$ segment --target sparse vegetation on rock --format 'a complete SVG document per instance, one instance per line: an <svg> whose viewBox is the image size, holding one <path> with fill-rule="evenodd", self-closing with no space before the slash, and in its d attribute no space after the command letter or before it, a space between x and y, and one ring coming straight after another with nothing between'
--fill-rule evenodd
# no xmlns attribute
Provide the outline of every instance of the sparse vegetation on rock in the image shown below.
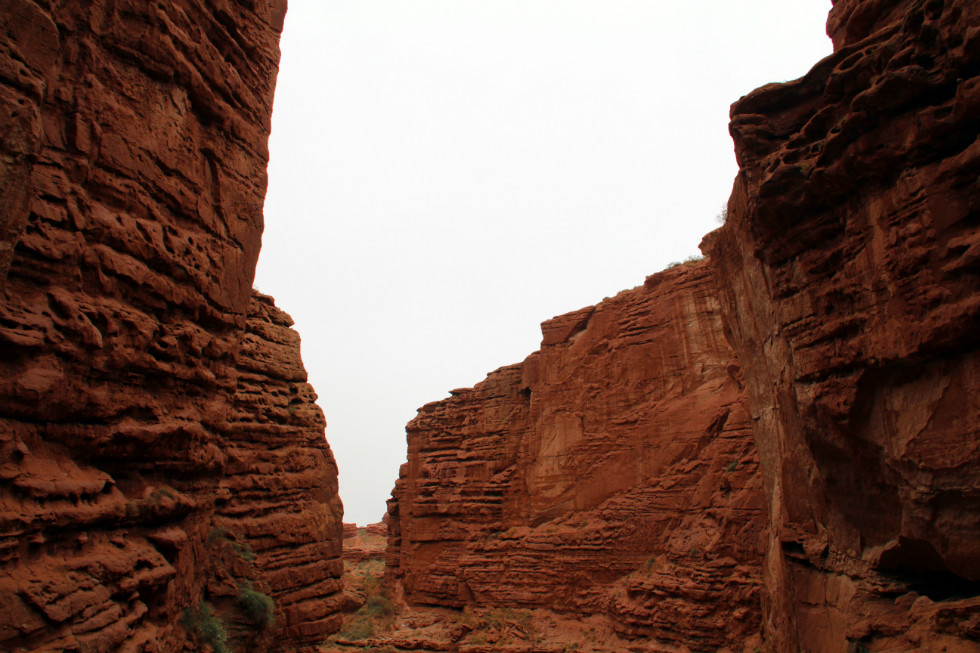
<svg viewBox="0 0 980 653"><path fill-rule="evenodd" d="M216 615L212 606L203 599L195 609L188 607L184 609L181 620L182 625L188 630L199 643L209 646L214 653L231 653L232 650L229 645L229 636L224 622Z"/></svg>
<svg viewBox="0 0 980 653"><path fill-rule="evenodd" d="M259 627L265 628L273 624L275 620L275 603L271 597L254 589L251 582L245 580L239 584L237 599L238 605L249 621Z"/></svg>

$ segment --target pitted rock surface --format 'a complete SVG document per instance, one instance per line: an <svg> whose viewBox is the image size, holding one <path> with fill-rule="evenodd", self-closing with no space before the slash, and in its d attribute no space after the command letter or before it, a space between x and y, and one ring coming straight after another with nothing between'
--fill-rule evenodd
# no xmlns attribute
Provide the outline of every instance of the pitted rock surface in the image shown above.
<svg viewBox="0 0 980 653"><path fill-rule="evenodd" d="M740 404L740 372L722 332L719 308L705 261L654 274L643 286L542 324L543 347L520 364L498 369L474 388L454 390L451 398L424 406L408 427L409 454L389 504L389 576L401 580L408 601L428 605L545 608L584 615L607 614L622 635L702 650L743 644L760 629L761 533L764 523L762 482L747 415Z"/></svg>
<svg viewBox="0 0 980 653"><path fill-rule="evenodd" d="M761 88L733 104L731 126L740 168L728 209L728 224L704 240L720 290L724 319L744 372L766 488L769 518L766 570L766 633L774 651L980 650L980 324L980 4L969 0L927 1L837 0L827 23L836 51L798 81Z"/></svg>
<svg viewBox="0 0 980 653"><path fill-rule="evenodd" d="M335 466L323 436L324 421L305 376L290 318L251 288L261 235L270 119L285 1L182 0L168 3L5 0L0 9L4 32L0 43L0 271L0 628L0 648L7 650L179 650L188 639L181 613L207 599L241 649L291 649L317 640L337 626L335 602L340 601L340 515ZM275 626L260 631L249 626L237 607L236 594L245 583L275 599Z"/></svg>

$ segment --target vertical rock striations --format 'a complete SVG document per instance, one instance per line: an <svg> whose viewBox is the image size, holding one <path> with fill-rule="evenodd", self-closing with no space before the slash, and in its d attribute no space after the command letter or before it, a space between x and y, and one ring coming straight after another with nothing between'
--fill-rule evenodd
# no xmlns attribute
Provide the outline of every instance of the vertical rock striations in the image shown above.
<svg viewBox="0 0 980 653"><path fill-rule="evenodd" d="M269 126L284 1L182 0L174 3L9 1L3 3L4 38L0 38L0 107L6 116L0 129L0 602L0 648L35 650L177 650L187 638L204 599L243 647L291 648L313 641L336 626L331 615L339 595L340 506L336 496L336 472L288 317L250 289L261 236ZM245 614L237 599L245 589L274 599L275 625Z"/></svg>
<svg viewBox="0 0 980 653"><path fill-rule="evenodd" d="M424 406L408 427L409 453L389 505L389 573L401 579L408 600L422 604L545 607L576 614L607 614L619 632L707 651L743 642L760 627L760 534L764 521L761 480L747 417L740 405L740 372L722 333L718 307L705 262L654 274L644 285L593 306L543 323L543 347L520 364L499 369L474 388L453 391L451 398Z"/></svg>
<svg viewBox="0 0 980 653"><path fill-rule="evenodd" d="M827 23L836 51L799 81L760 88L733 105L731 127L740 166L724 227L704 241L721 291L724 321L743 368L765 480L770 523L766 562L766 632L776 650L975 650L980 633L980 366L980 185L980 4L971 0L837 1Z"/></svg>

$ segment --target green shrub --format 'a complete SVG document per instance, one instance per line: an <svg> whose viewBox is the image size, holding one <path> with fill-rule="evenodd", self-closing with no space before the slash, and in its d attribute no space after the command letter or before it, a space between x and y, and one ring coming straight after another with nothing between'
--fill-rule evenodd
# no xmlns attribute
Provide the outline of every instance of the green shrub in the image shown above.
<svg viewBox="0 0 980 653"><path fill-rule="evenodd" d="M207 540L208 544L211 544L214 540L219 539L228 539L230 532L228 528L222 527L213 527L209 532Z"/></svg>
<svg viewBox="0 0 980 653"><path fill-rule="evenodd" d="M258 626L265 628L274 623L275 602L271 597L254 589L249 581L247 581L239 585L237 598L239 606L249 621Z"/></svg>
<svg viewBox="0 0 980 653"><path fill-rule="evenodd" d="M188 607L184 609L181 621L182 624L199 642L210 646L214 653L232 653L231 649L228 644L229 637L223 622L214 612L209 604L202 600L199 604L196 611Z"/></svg>
<svg viewBox="0 0 980 653"><path fill-rule="evenodd" d="M374 624L369 620L365 618L355 618L354 620L344 624L342 630L338 633L338 637L346 640L355 641L368 639L375 634Z"/></svg>
<svg viewBox="0 0 980 653"><path fill-rule="evenodd" d="M209 533L207 541L209 545L219 540L229 543L236 554L241 559L246 562L253 562L257 556L249 543L236 541L242 536L224 527L214 527Z"/></svg>
<svg viewBox="0 0 980 653"><path fill-rule="evenodd" d="M338 636L351 641L363 640L373 637L380 629L384 629L391 624L398 609L388 596L382 592L369 595L366 601L355 614L346 620L343 627Z"/></svg>
<svg viewBox="0 0 980 653"><path fill-rule="evenodd" d="M231 545L236 554L245 562L252 562L256 559L256 555L251 546L247 543L232 542Z"/></svg>
<svg viewBox="0 0 980 653"><path fill-rule="evenodd" d="M367 600L361 611L370 618L379 618L390 617L396 613L396 609L394 604L387 596L381 595L372 595Z"/></svg>
<svg viewBox="0 0 980 653"><path fill-rule="evenodd" d="M699 255L692 255L687 257L684 261L674 261L668 264L664 269L671 269L685 265L703 260L705 256Z"/></svg>

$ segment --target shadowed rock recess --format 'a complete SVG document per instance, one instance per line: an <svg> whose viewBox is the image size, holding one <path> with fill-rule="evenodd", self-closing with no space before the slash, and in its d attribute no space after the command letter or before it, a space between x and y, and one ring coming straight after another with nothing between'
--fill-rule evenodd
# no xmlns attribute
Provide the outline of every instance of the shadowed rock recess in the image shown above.
<svg viewBox="0 0 980 653"><path fill-rule="evenodd" d="M333 458L323 436L324 422L299 357L299 339L288 316L250 288L260 245L268 133L285 3L218 0L79 2L4 0L0 52L0 349L0 649L60 651L168 651L230 645L240 650L291 650L319 640L338 626L341 513Z"/></svg>

